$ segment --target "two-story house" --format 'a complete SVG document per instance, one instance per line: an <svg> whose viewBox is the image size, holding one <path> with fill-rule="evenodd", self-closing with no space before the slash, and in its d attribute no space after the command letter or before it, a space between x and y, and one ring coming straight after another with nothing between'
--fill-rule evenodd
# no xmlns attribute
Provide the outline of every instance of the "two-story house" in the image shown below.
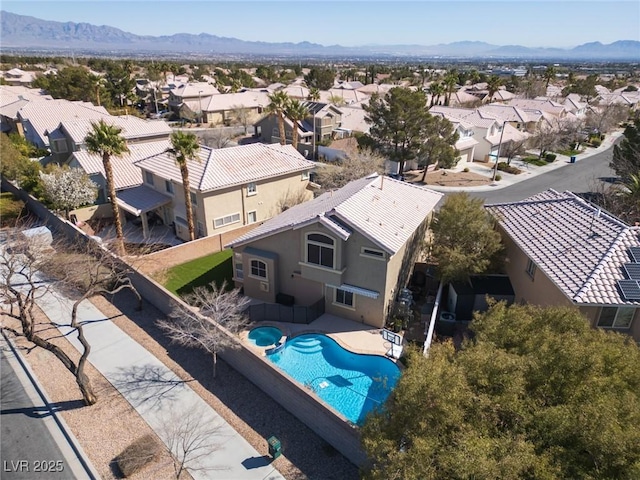
<svg viewBox="0 0 640 480"><path fill-rule="evenodd" d="M313 196L309 188L309 171L315 167L314 163L306 160L291 146L254 144L215 150L201 145L196 159L187 161L191 196L198 236L202 237L222 233L247 225L262 222L281 212L291 199L308 200ZM173 154L169 152L163 152L135 163L141 170L145 188L172 198L170 203L164 205L156 212L166 225L174 224L177 236L184 240L189 240L182 176Z"/></svg>
<svg viewBox="0 0 640 480"><path fill-rule="evenodd" d="M374 174L350 183L338 190L325 193L311 201L292 207L232 242L234 257L234 279L237 286L242 286L246 295L267 302L274 302L283 295L293 299L294 305L309 306L323 302L325 312L379 328L384 326L400 288L405 287L425 234L432 213L443 194L418 186Z"/></svg>
<svg viewBox="0 0 640 480"><path fill-rule="evenodd" d="M487 205L487 210L495 217L506 248L506 270L515 291L515 301L544 306L576 306L592 326L627 333L640 342L640 227L632 227L580 198L571 192L560 193L550 189L519 202Z"/></svg>

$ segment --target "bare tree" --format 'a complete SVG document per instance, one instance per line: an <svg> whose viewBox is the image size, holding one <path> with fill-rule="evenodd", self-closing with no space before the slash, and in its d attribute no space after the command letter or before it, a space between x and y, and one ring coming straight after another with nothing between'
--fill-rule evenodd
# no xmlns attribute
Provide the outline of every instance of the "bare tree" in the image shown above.
<svg viewBox="0 0 640 480"><path fill-rule="evenodd" d="M202 142L207 146L211 148L220 149L227 147L231 142L232 136L222 128L218 128L211 131L205 132L202 136Z"/></svg>
<svg viewBox="0 0 640 480"><path fill-rule="evenodd" d="M162 423L159 429L159 434L172 458L176 480L180 479L185 470L194 471L202 471L221 470L225 467L205 466L202 461L220 448L220 444L214 440L220 437L222 422L218 420L207 421L207 411L200 403L186 408L181 408L179 412L172 410L162 417Z"/></svg>
<svg viewBox="0 0 640 480"><path fill-rule="evenodd" d="M22 229L14 229L9 234L5 248L0 249L0 265L3 281L0 285L0 296L7 307L1 311L0 316L10 321L2 323L2 329L18 337L23 337L35 346L48 350L74 375L86 405L94 405L97 399L85 370L91 347L84 333L84 324L78 321L78 307L85 300L99 294L114 294L128 287L140 298L130 281L123 266L112 254L92 242L69 245L59 242L55 244L55 250L36 236L25 236ZM73 302L68 325L52 324L43 328L39 322L38 305L47 295L55 295L62 290ZM75 331L82 348L80 357L77 364L72 360L70 355L52 341L52 337L46 332L52 327L68 327Z"/></svg>
<svg viewBox="0 0 640 480"><path fill-rule="evenodd" d="M340 188L352 181L374 173L383 173L385 161L383 157L369 150L361 150L351 154L332 165L327 165L317 169L317 178L316 183L321 185L321 191L325 191Z"/></svg>
<svg viewBox="0 0 640 480"><path fill-rule="evenodd" d="M245 135L249 134L248 133L248 128L251 123L252 117L251 109L241 106L232 106L232 116L233 120L243 126Z"/></svg>
<svg viewBox="0 0 640 480"><path fill-rule="evenodd" d="M586 126L596 130L600 133L604 133L610 131L629 118L630 112L628 107L620 104L611 103L607 104L604 104L593 107L587 112L586 121Z"/></svg>
<svg viewBox="0 0 640 480"><path fill-rule="evenodd" d="M556 125L541 121L539 122L533 135L530 139L530 144L531 146L540 150L539 157L541 159L547 151L554 149L558 144L561 137Z"/></svg>
<svg viewBox="0 0 640 480"><path fill-rule="evenodd" d="M201 348L212 356L213 365L212 374L216 378L217 352L226 348L239 348L238 340L233 336L247 326L248 320L244 311L249 302L248 298L241 295L239 289L226 290L226 281L219 286L214 282L208 285L195 288L191 294L186 295L184 299L188 306L177 307L171 314L169 319L157 321L158 325L167 335L173 343L192 348Z"/></svg>
<svg viewBox="0 0 640 480"><path fill-rule="evenodd" d="M300 188L296 190L287 189L287 191L277 200L275 209L274 216L285 211L290 208L294 206L304 202L310 199L311 195L309 191L305 188Z"/></svg>
<svg viewBox="0 0 640 480"><path fill-rule="evenodd" d="M507 163L510 165L512 159L516 156L524 154L526 150L525 146L527 142L527 139L518 141L512 140L506 142L502 144L500 148L500 155L507 158Z"/></svg>

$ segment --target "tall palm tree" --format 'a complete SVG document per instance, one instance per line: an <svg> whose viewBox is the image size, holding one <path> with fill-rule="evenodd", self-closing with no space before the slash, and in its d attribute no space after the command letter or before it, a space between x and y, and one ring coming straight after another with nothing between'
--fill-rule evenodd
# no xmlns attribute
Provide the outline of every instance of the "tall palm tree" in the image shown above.
<svg viewBox="0 0 640 480"><path fill-rule="evenodd" d="M439 81L433 81L429 87L429 91L431 98L430 107L431 107L438 103L440 98L445 92L443 84Z"/></svg>
<svg viewBox="0 0 640 480"><path fill-rule="evenodd" d="M307 99L311 101L315 101L316 102L320 100L320 90L316 87L311 87L309 91L309 93Z"/></svg>
<svg viewBox="0 0 640 480"><path fill-rule="evenodd" d="M451 97L452 94L455 90L456 85L458 81L458 75L455 69L447 73L444 78L443 81L447 95L445 101L445 105L448 106L450 105Z"/></svg>
<svg viewBox="0 0 640 480"><path fill-rule="evenodd" d="M198 160L199 158L197 154L199 150L198 140L195 134L176 131L170 137L172 146L169 150L174 156L181 172L184 194L187 222L190 240L195 240L195 225L192 207L188 166L187 164L189 160Z"/></svg>
<svg viewBox="0 0 640 480"><path fill-rule="evenodd" d="M112 209L117 240L116 248L119 255L125 255L124 237L123 229L118 207L112 168L111 161L111 157L117 157L129 151L125 140L121 135L121 128L105 123L102 119L97 123L92 123L92 131L88 133L85 139L86 148L89 152L101 155L104 169L108 194Z"/></svg>
<svg viewBox="0 0 640 480"><path fill-rule="evenodd" d="M286 108L285 113L287 117L291 120L293 124L292 137L292 143L293 147L297 149L298 143L298 122L303 120L309 116L309 111L307 107L302 103L296 99L290 99Z"/></svg>
<svg viewBox="0 0 640 480"><path fill-rule="evenodd" d="M493 101L493 97L495 93L499 90L500 82L501 84L500 78L496 75L492 75L488 80L487 84L488 92L488 100L489 102Z"/></svg>
<svg viewBox="0 0 640 480"><path fill-rule="evenodd" d="M555 78L556 74L556 70L554 66L550 65L548 66L547 66L543 76L546 82L545 87L548 88L550 81Z"/></svg>
<svg viewBox="0 0 640 480"><path fill-rule="evenodd" d="M270 103L267 108L267 112L277 115L278 119L280 142L282 145L286 145L286 137L284 116L289 100L289 96L283 91L277 91L268 96Z"/></svg>

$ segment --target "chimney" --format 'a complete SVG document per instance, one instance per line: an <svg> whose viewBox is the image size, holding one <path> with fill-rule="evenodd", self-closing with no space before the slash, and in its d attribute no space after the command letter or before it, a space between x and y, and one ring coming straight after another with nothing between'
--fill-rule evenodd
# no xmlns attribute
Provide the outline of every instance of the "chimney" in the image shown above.
<svg viewBox="0 0 640 480"><path fill-rule="evenodd" d="M380 175L381 182L380 183L380 190L384 189L383 188L384 174Z"/></svg>

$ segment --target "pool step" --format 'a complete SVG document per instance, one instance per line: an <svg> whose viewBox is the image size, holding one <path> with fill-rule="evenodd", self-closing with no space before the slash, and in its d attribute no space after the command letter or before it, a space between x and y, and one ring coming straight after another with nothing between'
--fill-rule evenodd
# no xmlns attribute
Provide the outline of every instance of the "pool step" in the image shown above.
<svg viewBox="0 0 640 480"><path fill-rule="evenodd" d="M323 346L321 341L316 338L310 338L312 339L295 340L295 343L291 344L290 348L305 354L317 353L323 350Z"/></svg>

